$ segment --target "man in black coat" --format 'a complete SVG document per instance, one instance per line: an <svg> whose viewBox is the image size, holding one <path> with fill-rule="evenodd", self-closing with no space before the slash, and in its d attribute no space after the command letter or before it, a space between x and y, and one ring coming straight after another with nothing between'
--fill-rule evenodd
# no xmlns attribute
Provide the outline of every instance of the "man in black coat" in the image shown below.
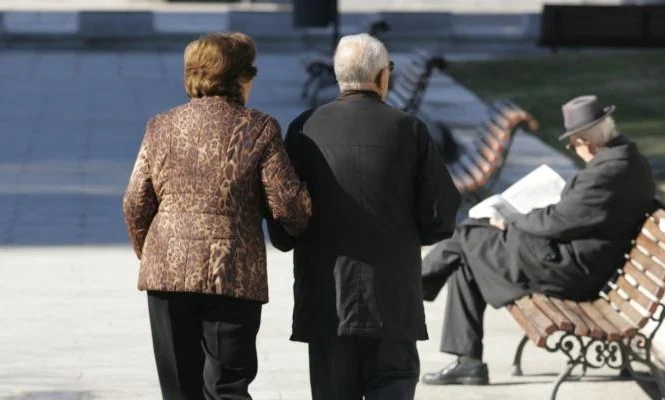
<svg viewBox="0 0 665 400"><path fill-rule="evenodd" d="M432 301L445 281L448 286L441 351L460 356L453 364L435 373L425 374L422 381L427 384L485 384L489 383L487 366L482 362L483 315L487 303L498 309L525 295L536 292L578 301L590 300L598 297L599 292L624 261L624 256L653 206L655 186L648 162L638 151L634 143L619 134L611 117L614 107L602 107L595 96L581 96L570 101L562 108L566 133L561 136L587 165L565 185L559 203L524 214L518 214L505 220L467 220L459 226L453 237L438 244L426 257L423 266L423 281L427 299Z"/></svg>
<svg viewBox="0 0 665 400"><path fill-rule="evenodd" d="M413 399L419 375L419 362L416 341L427 339L421 284L421 246L434 243L452 235L460 196L422 122L383 103L393 65L383 44L369 35L363 34L341 38L334 59L336 76L343 94L335 101L300 115L290 125L285 139L287 150L300 177L307 185L313 201L313 215L305 232L296 239L287 236L280 225L268 220L271 242L282 251L294 250L294 307L292 340L308 343L312 395L314 400Z"/></svg>

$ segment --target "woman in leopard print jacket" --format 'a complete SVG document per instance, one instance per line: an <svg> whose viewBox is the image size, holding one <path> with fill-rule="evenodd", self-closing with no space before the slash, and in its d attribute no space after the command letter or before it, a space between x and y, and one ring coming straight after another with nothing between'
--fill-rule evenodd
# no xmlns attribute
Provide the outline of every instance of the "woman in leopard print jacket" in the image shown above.
<svg viewBox="0 0 665 400"><path fill-rule="evenodd" d="M271 116L245 106L257 70L254 65L256 50L250 38L241 33L207 35L191 43L185 50L185 85L190 101L160 114L150 120L123 201L123 210L133 249L140 260L139 289L148 291L148 303L157 368L164 399L249 399L248 386L257 373L256 337L259 327L262 304L268 301L265 242L261 226L262 219L267 212L295 236L303 231L311 214L311 201L306 188L295 174L284 148L278 123Z"/></svg>

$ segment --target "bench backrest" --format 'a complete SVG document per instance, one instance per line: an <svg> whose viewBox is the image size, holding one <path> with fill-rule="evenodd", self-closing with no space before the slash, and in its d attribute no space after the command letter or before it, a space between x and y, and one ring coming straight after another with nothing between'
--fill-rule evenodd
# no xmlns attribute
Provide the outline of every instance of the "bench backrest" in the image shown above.
<svg viewBox="0 0 665 400"><path fill-rule="evenodd" d="M477 128L478 137L466 151L460 153L460 157L448 165L459 189L464 193L476 192L482 186L485 192L489 192L498 179L511 146L514 135L521 128L525 128L533 132L539 129L538 121L527 112L508 100L503 99L495 101L489 104L490 118Z"/></svg>
<svg viewBox="0 0 665 400"><path fill-rule="evenodd" d="M617 277L601 295L629 322L639 328L643 327L655 313L662 311L661 299L665 293L665 233L661 228L665 229L665 210L659 209L647 218L640 233L636 239L630 253L626 256L627 260Z"/></svg>
<svg viewBox="0 0 665 400"><path fill-rule="evenodd" d="M448 64L443 57L433 55L427 51L423 50L416 50L409 59L409 62L399 70L391 83L391 88L386 102L391 105L411 115L415 115L419 109L432 74L435 69L442 71L446 68Z"/></svg>

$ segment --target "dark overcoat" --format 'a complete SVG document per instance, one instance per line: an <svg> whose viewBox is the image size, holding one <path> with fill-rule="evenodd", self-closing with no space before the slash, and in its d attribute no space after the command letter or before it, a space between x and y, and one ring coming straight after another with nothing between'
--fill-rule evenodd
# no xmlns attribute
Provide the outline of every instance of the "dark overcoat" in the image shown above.
<svg viewBox="0 0 665 400"><path fill-rule="evenodd" d="M290 126L285 140L288 153L299 176L307 185L312 197L313 215L306 230L296 239L286 236L280 224L268 223L272 244L284 251L294 248L294 303L292 340L307 341L314 337L341 335L354 335L416 340L427 339L421 288L421 245L434 243L452 235L460 196L422 122L382 102L378 95L372 92L354 92L343 95L335 101L300 116Z"/></svg>
<svg viewBox="0 0 665 400"><path fill-rule="evenodd" d="M505 232L489 225L486 220L468 220L460 225L451 239L436 245L424 260L423 277L431 282L451 262L457 262L450 252L460 252L461 261L468 265L486 301L494 307L501 307L527 294L536 292L579 301L593 299L622 264L625 256L645 219L645 215L653 208L655 185L648 162L638 151L635 144L620 135L602 148L595 157L565 185L560 203L508 218Z"/></svg>

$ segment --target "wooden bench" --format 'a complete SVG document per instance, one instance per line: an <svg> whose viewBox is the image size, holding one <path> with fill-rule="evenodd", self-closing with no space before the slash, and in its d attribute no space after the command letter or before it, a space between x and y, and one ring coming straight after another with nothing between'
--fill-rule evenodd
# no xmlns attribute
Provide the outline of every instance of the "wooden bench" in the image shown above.
<svg viewBox="0 0 665 400"><path fill-rule="evenodd" d="M400 65L391 80L391 84L386 103L407 113L410 115L415 116L420 108L432 74L435 70L444 71L448 65L447 61L443 57L434 55L426 50L416 49L410 57L405 65Z"/></svg>
<svg viewBox="0 0 665 400"><path fill-rule="evenodd" d="M665 306L661 299L665 292L665 233L659 228L665 224L665 211L661 208L648 216L623 266L618 266L616 275L608 284L596 300L582 303L535 294L519 299L506 308L526 333L517 348L513 364L513 375L522 376L521 360L523 349L529 339L537 346L552 352L562 352L567 358L567 366L556 379L549 398L554 400L561 383L569 377L576 366L581 367L583 377L588 368L599 368L607 366L621 371L623 376L635 379L656 381L661 397L665 397L665 381L661 372L652 360L652 339L665 318ZM634 368L635 363L649 368L651 376L638 373ZM643 330L649 321L652 325Z"/></svg>
<svg viewBox="0 0 665 400"><path fill-rule="evenodd" d="M498 100L489 104L490 108L490 117L477 128L477 136L471 144L466 146L459 144L451 136L447 141L447 145L457 147L454 158L445 160L446 164L456 186L465 199L472 203L478 202L488 195L498 180L511 146L515 133L522 128L533 132L539 129L539 123L532 115L508 100ZM443 122L439 122L439 130L447 129Z"/></svg>
<svg viewBox="0 0 665 400"><path fill-rule="evenodd" d="M333 59L331 55L325 54L313 54L304 58L304 67L308 77L303 86L301 94L301 98L309 101L309 105L313 107L318 104L318 95L320 91L328 87L335 85L337 81L335 77ZM377 37L386 32L390 29L389 25L383 20L373 20L368 24L367 31L372 36Z"/></svg>

